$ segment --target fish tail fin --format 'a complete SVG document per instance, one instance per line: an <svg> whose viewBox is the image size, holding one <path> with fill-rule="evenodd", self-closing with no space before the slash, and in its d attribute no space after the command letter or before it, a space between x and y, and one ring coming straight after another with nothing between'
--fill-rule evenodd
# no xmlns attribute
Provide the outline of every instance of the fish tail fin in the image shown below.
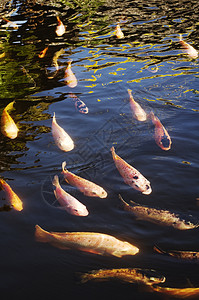
<svg viewBox="0 0 199 300"><path fill-rule="evenodd" d="M4 186L6 183L4 179L0 178L0 186L3 190L4 188Z"/></svg>
<svg viewBox="0 0 199 300"><path fill-rule="evenodd" d="M66 161L65 161L63 162L62 163L62 173L63 173L67 172L66 165Z"/></svg>
<svg viewBox="0 0 199 300"><path fill-rule="evenodd" d="M52 183L55 187L59 187L60 186L59 181L59 179L57 175L55 175L53 179Z"/></svg>
<svg viewBox="0 0 199 300"><path fill-rule="evenodd" d="M156 245L152 248L157 252L162 254L166 254L166 252Z"/></svg>
<svg viewBox="0 0 199 300"><path fill-rule="evenodd" d="M114 146L112 146L110 150L112 154L112 155L114 159L116 155Z"/></svg>
<svg viewBox="0 0 199 300"><path fill-rule="evenodd" d="M53 114L53 122L56 123L55 111Z"/></svg>
<svg viewBox="0 0 199 300"><path fill-rule="evenodd" d="M92 274L90 273L83 273L85 274L80 274L81 283L86 283L88 281L92 279Z"/></svg>
<svg viewBox="0 0 199 300"><path fill-rule="evenodd" d="M120 194L119 193L119 198L123 203L125 206L129 206L129 204L124 200Z"/></svg>
<svg viewBox="0 0 199 300"><path fill-rule="evenodd" d="M35 237L38 242L48 242L50 233L44 230L38 225L36 225L35 228Z"/></svg>
<svg viewBox="0 0 199 300"><path fill-rule="evenodd" d="M14 109L14 105L15 101L13 101L9 103L5 108L6 112L7 111Z"/></svg>
<svg viewBox="0 0 199 300"><path fill-rule="evenodd" d="M135 100L134 99L132 95L132 90L130 89L126 90L128 91L129 96L131 100Z"/></svg>

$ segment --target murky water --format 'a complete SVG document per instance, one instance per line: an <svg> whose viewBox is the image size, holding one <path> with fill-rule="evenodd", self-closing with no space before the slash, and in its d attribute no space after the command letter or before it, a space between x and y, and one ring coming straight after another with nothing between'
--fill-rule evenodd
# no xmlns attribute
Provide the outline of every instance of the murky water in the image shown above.
<svg viewBox="0 0 199 300"><path fill-rule="evenodd" d="M1 294L4 299L12 299L17 296L23 299L51 299L63 297L86 297L90 299L98 295L104 299L115 296L136 299L165 299L164 295L153 293L135 284L113 281L80 283L79 273L89 272L94 269L132 267L154 269L167 278L163 286L174 287L199 287L198 265L196 261L189 262L156 253L153 249L155 244L165 250L182 250L199 251L198 229L181 231L139 220L124 210L118 197L119 193L129 204L131 199L140 204L172 211L195 223L199 223L198 202L199 192L198 183L199 165L198 161L199 145L198 115L199 109L198 60L192 60L181 49L179 43L179 34L195 48L199 50L198 31L198 1L139 1L116 1L98 7L95 3L84 10L80 7L69 8L62 5L56 8L52 5L29 5L15 0L7 10L12 12L7 18L19 27L6 26L6 21L2 20L0 30L1 39L0 48L0 103L1 111L10 102L15 100L15 110L10 113L20 129L18 138L11 140L1 135L0 143L1 163L1 175L21 198L24 204L24 211L18 212L8 208L4 192L0 191L1 199ZM58 249L48 244L35 242L34 233L36 223L48 231L90 231L110 234L127 241L140 248L140 252L137 256L118 258L101 256L75 251ZM134 190L124 183L113 162L110 149L113 144L117 154L140 171L151 183L153 192L149 195L144 195ZM132 89L132 95L148 114L153 111L168 131L172 140L172 147L168 152L158 147L154 139L154 127L150 120L143 122L136 121L132 116L127 89ZM65 183L61 174L61 164L65 160L68 169L78 175L93 181L104 187L108 194L106 199L86 197L78 191ZM57 173L63 188L86 205L90 213L87 217L72 216L59 207L53 193L52 179ZM76 147L70 152L65 153L58 149L53 140L51 130L52 115L55 111L58 123L71 135ZM78 85L74 88L68 87L63 79L68 60L72 58L72 69L78 79ZM57 14L67 27L64 36L56 37ZM82 114L76 109L74 95L84 102L89 110L88 114ZM124 39L117 39L114 32L118 20L124 34ZM61 50L58 60L58 73L53 63L53 56ZM43 58L39 58L40 52L48 46L46 54Z"/></svg>

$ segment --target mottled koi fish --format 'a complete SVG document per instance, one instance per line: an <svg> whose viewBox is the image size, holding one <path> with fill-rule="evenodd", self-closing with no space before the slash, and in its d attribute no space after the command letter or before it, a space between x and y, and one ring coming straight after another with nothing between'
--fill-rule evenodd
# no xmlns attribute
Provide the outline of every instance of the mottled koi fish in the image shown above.
<svg viewBox="0 0 199 300"><path fill-rule="evenodd" d="M8 111L13 109L13 104L14 106L15 101L14 101L10 103L4 108L1 118L1 131L3 135L10 138L11 139L15 139L17 137L19 129L18 128L11 116L9 115Z"/></svg>
<svg viewBox="0 0 199 300"><path fill-rule="evenodd" d="M138 253L139 249L135 246L127 242L119 240L111 235L99 233L89 232L66 232L62 233L56 232L48 232L44 230L38 225L36 225L35 238L36 236L37 241L42 242L46 242L51 244L56 247L63 249L67 249L78 250L95 254L102 255L112 255L117 257L121 257L125 255L134 255Z"/></svg>
<svg viewBox="0 0 199 300"><path fill-rule="evenodd" d="M58 36L62 36L65 32L66 30L64 25L58 16L56 17L57 19L58 24L55 31L57 35Z"/></svg>
<svg viewBox="0 0 199 300"><path fill-rule="evenodd" d="M180 258L180 259L197 260L199 259L199 252L191 251L180 251L174 250L168 251L168 252L163 250L156 246L154 246L154 250L159 253L169 255L173 257Z"/></svg>
<svg viewBox="0 0 199 300"><path fill-rule="evenodd" d="M69 87L73 88L77 86L77 81L76 77L71 69L71 65L72 61L71 59L69 62L68 60L68 65L65 71L65 75L64 79L66 83Z"/></svg>
<svg viewBox="0 0 199 300"><path fill-rule="evenodd" d="M135 101L133 97L130 89L128 89L129 99L131 108L134 118L138 120L139 121L146 121L147 117L146 113L145 112L139 104Z"/></svg>
<svg viewBox="0 0 199 300"><path fill-rule="evenodd" d="M124 35L121 29L119 24L116 25L115 34L118 39L124 38Z"/></svg>
<svg viewBox="0 0 199 300"><path fill-rule="evenodd" d="M73 100L75 102L75 106L78 111L83 114L87 114L89 110L88 109L88 108L85 103L81 100L74 94L71 93L70 96Z"/></svg>
<svg viewBox="0 0 199 300"><path fill-rule="evenodd" d="M180 39L179 41L181 45L184 50L188 55L190 58L195 59L198 57L198 53L197 51L194 47L187 43L183 40L182 41L182 36L180 33Z"/></svg>
<svg viewBox="0 0 199 300"><path fill-rule="evenodd" d="M156 144L162 149L168 151L171 147L172 142L170 137L167 131L160 121L157 116L156 117L152 111L149 115L149 118L151 118L153 125L154 123L155 129L154 136Z"/></svg>
<svg viewBox="0 0 199 300"><path fill-rule="evenodd" d="M113 146L111 149L113 159L115 163L116 167L123 178L125 183L129 185L135 189L147 195L151 193L152 191L150 184L150 182L136 169L132 166L130 165L115 153L115 150Z"/></svg>
<svg viewBox="0 0 199 300"><path fill-rule="evenodd" d="M56 188L54 191L55 196L58 201L63 208L69 213L73 215L80 216L86 216L89 214L87 209L85 205L84 205L71 195L64 191L61 187L59 183L59 180L57 175L55 175L52 183Z"/></svg>
<svg viewBox="0 0 199 300"><path fill-rule="evenodd" d="M125 282L142 284L146 285L150 285L157 284L165 282L165 277L159 274L154 270L149 269L131 268L123 268L119 269L106 269L94 270L88 273L82 274L81 277L81 282L84 283L90 280L101 280L118 279Z"/></svg>
<svg viewBox="0 0 199 300"><path fill-rule="evenodd" d="M4 192L5 192L7 201L9 202L12 208L18 211L24 210L23 209L23 204L21 200L8 184L2 179L0 179L0 185Z"/></svg>
<svg viewBox="0 0 199 300"><path fill-rule="evenodd" d="M55 114L54 112L52 123L52 134L56 145L63 151L70 151L74 149L74 143L72 139L71 138L62 127L57 124L55 116Z"/></svg>
<svg viewBox="0 0 199 300"><path fill-rule="evenodd" d="M179 218L177 215L166 210L151 208L144 206L139 205L132 201L130 202L134 205L132 206L131 206L123 200L123 199L120 194L119 197L121 201L122 201L124 205L124 209L131 212L139 219L148 221L157 224L167 226L171 226L176 229L180 230L184 230L193 229L199 227L199 225L195 224L193 224L190 222L185 222L185 220Z"/></svg>
<svg viewBox="0 0 199 300"><path fill-rule="evenodd" d="M90 181L80 177L70 172L65 168L66 164L66 162L63 162L62 165L62 173L64 176L65 181L71 185L75 186L76 187L83 193L87 196L94 197L106 198L107 197L107 193L103 188L96 184Z"/></svg>
<svg viewBox="0 0 199 300"><path fill-rule="evenodd" d="M167 287L153 286L152 289L157 292L162 293L167 295L172 296L176 298L181 298L183 299L199 295L199 288L173 288Z"/></svg>

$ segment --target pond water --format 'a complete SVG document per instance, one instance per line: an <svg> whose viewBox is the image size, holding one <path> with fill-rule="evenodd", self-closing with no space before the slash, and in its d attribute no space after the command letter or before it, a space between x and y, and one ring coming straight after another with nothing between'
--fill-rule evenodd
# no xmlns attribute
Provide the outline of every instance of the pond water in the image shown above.
<svg viewBox="0 0 199 300"><path fill-rule="evenodd" d="M149 291L139 285L114 280L80 282L80 274L104 268L135 268L154 269L167 278L162 287L199 287L199 264L195 261L182 260L154 252L154 244L165 250L178 250L199 251L198 228L183 231L137 219L130 213L125 211L118 197L119 193L129 204L131 199L138 204L171 211L194 223L199 223L199 209L198 205L199 189L198 175L199 131L198 123L199 113L199 69L198 60L191 59L182 50L179 43L179 35L195 48L199 50L198 27L199 1L125 1L112 1L99 7L92 2L87 8L46 5L29 5L22 1L13 1L5 17L15 23L17 27L10 26L2 19L0 26L1 41L0 46L0 103L1 113L9 102L15 101L14 108L10 113L19 128L18 138L12 140L0 134L1 176L22 199L25 208L20 212L8 208L4 192L0 190L1 200L1 295L3 299L12 299L17 296L23 299L46 299L80 297L94 298L97 294L104 299L111 297L139 299L165 299L165 295ZM36 224L49 231L85 231L107 233L137 246L140 250L139 254L120 258L103 256L71 250L62 250L47 244L37 242L34 235ZM113 144L118 155L141 172L151 183L152 193L146 196L125 184L114 164L110 150ZM154 126L150 120L139 122L132 115L129 102L128 89L132 90L132 95L148 114L152 111L159 118L171 137L172 145L169 151L162 150L154 141ZM67 164L67 168L75 174L99 184L107 191L108 197L104 199L87 197L65 182L61 173L61 165L64 160ZM54 175L58 175L63 188L86 205L90 214L86 217L73 216L61 209L54 196L52 182ZM64 128L74 141L75 147L71 152L63 152L55 145L51 130L52 119L54 111L59 125ZM78 81L77 87L71 88L64 82L64 74L68 60L72 60L72 69ZM57 14L66 26L66 33L60 37L56 36ZM75 106L74 97L78 97L88 108L88 114L82 114ZM122 39L116 39L115 28L118 21L124 34ZM59 50L60 54L57 59L58 69L56 74L52 59ZM47 53L42 59L38 55L47 47Z"/></svg>

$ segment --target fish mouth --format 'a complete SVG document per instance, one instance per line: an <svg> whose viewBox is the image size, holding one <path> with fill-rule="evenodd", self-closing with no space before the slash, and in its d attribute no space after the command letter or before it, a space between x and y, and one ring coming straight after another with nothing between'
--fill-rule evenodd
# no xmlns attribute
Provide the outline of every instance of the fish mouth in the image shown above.
<svg viewBox="0 0 199 300"><path fill-rule="evenodd" d="M150 188L146 190L141 193L148 195L151 194L152 190L151 188Z"/></svg>

